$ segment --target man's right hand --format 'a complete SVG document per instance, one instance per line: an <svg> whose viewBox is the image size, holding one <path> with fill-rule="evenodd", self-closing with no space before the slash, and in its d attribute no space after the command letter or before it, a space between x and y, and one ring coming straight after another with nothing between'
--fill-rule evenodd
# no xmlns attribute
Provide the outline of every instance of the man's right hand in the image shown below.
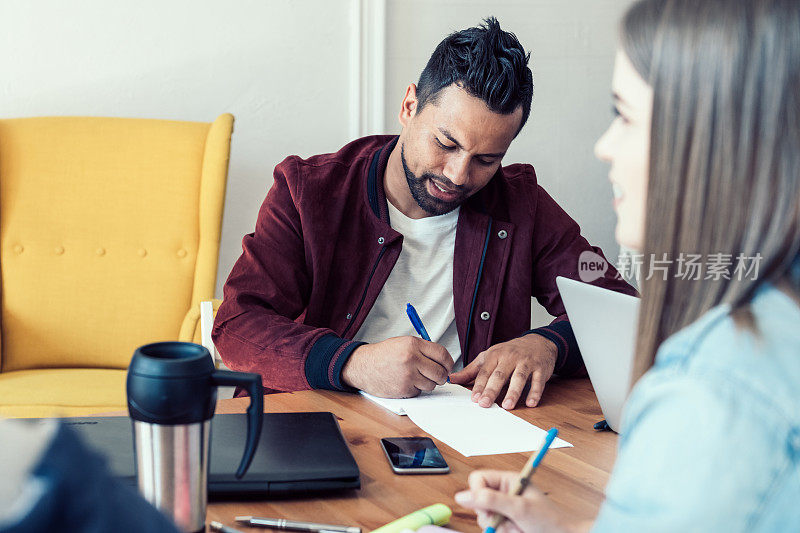
<svg viewBox="0 0 800 533"><path fill-rule="evenodd" d="M342 369L342 379L347 385L364 391L375 396L390 398L404 398L416 396L422 391L430 391L437 385L444 384L453 367L454 361L446 349L441 345L412 336L393 337L382 342L362 345L355 349Z"/></svg>

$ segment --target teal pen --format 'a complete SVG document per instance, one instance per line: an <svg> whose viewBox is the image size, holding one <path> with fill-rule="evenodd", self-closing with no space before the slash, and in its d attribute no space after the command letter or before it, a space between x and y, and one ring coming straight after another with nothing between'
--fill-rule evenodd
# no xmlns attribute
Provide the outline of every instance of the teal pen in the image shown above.
<svg viewBox="0 0 800 533"><path fill-rule="evenodd" d="M529 483L532 475L544 457L558 433L557 428L551 428L547 433L542 448L527 461L521 472L517 483L511 493L514 495L521 495ZM496 533L496 529L506 518L501 515L496 514L490 519L490 524L484 531L484 533Z"/></svg>

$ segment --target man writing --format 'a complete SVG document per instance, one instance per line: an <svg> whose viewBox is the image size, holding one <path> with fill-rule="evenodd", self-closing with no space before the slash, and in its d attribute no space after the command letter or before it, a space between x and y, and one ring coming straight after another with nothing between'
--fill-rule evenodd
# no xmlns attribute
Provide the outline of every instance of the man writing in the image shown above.
<svg viewBox="0 0 800 533"><path fill-rule="evenodd" d="M302 159L291 156L276 167L274 184L261 208L254 233L244 237L243 252L226 282L223 302L216 317L213 338L223 358L231 369L261 373L266 388L278 391L309 389L360 390L383 397L409 397L447 382L473 385L473 400L488 408L507 387L501 406L511 410L524 395L525 405L536 406L551 374L572 375L583 372L582 362L555 283L556 276L577 277L579 255L585 251L603 254L584 240L577 225L538 184L531 165L501 166L501 160L528 118L534 88L527 55L514 35L503 31L493 17L480 26L451 34L438 45L416 84L407 88L398 119L403 127L399 137L375 136L355 140L336 153ZM551 325L529 331L531 296L535 296L556 319ZM417 338L404 311L410 301L417 309L433 342ZM635 292L610 269L595 284L630 294Z"/></svg>

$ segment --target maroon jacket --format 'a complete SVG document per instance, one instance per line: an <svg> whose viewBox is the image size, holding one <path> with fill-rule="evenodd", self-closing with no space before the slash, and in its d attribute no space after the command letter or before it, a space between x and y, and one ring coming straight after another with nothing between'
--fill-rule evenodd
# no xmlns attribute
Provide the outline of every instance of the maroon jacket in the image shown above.
<svg viewBox="0 0 800 533"><path fill-rule="evenodd" d="M261 373L265 387L279 392L315 388L350 390L341 380L341 369L353 350L362 343L351 340L367 316L401 252L403 236L389 226L383 180L388 157L398 137L375 136L354 140L338 152L304 159L291 155L275 168L274 183L259 212L254 233L244 236L242 253L224 286L224 300L215 319L213 339L225 363L233 370ZM461 206L457 227L453 263L455 319L465 365L490 346L533 331L552 340L558 347L557 374L568 375L583 372L583 364L554 279L559 275L577 279L579 254L587 249L603 255L580 235L580 228L538 184L532 165L515 164L501 168L488 184ZM529 331L532 295L556 318L551 325ZM629 294L636 292L610 269L594 284Z"/></svg>

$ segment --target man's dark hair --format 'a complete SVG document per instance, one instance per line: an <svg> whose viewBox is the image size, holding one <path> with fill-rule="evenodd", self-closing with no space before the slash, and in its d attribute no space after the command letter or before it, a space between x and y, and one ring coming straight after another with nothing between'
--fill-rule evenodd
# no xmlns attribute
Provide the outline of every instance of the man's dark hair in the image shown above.
<svg viewBox="0 0 800 533"><path fill-rule="evenodd" d="M526 122L530 112L533 90L532 72L527 65L530 57L513 33L503 31L495 17L489 17L479 26L466 29L450 34L437 46L420 76L417 86L417 112L421 111L427 103L436 103L439 92L454 83L471 95L484 101L494 113L509 114L522 106L522 118L518 132Z"/></svg>

